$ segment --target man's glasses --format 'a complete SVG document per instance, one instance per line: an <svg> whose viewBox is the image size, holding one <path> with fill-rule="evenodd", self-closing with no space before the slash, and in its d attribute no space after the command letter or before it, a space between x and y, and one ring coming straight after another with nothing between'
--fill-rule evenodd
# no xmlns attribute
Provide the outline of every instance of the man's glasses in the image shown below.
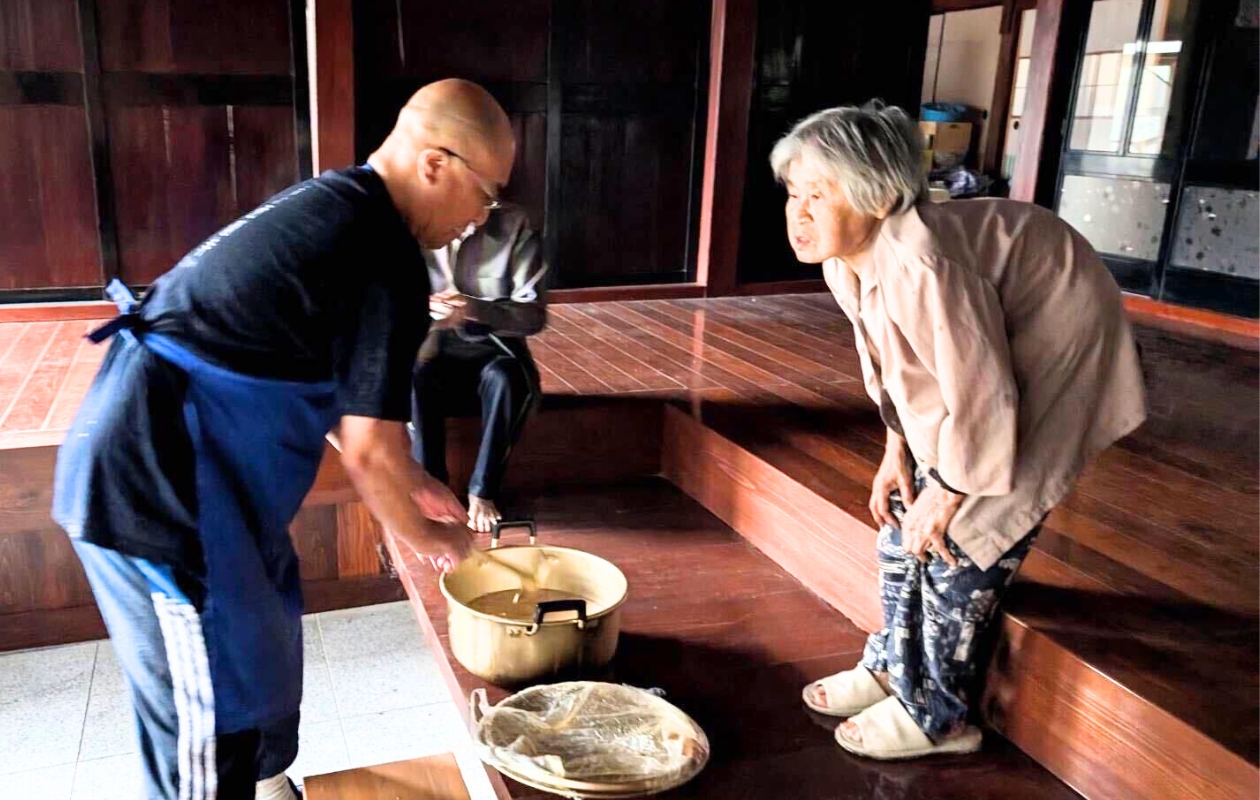
<svg viewBox="0 0 1260 800"><path fill-rule="evenodd" d="M489 182L485 181L482 177L463 156L445 147L439 147L438 150L462 162L475 179L486 198L484 206L485 210L490 211L502 208L502 202L495 191L491 190Z"/></svg>

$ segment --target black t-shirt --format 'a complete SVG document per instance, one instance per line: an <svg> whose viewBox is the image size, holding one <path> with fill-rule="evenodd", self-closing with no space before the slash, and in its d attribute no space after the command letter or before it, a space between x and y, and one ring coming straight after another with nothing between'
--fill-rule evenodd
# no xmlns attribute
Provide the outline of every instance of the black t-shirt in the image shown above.
<svg viewBox="0 0 1260 800"><path fill-rule="evenodd" d="M428 280L421 249L394 206L381 177L368 167L328 172L286 190L210 237L152 285L138 310L148 329L165 335L207 360L241 374L295 381L337 381L342 414L402 421L409 419L412 364L429 325L427 310Z"/></svg>

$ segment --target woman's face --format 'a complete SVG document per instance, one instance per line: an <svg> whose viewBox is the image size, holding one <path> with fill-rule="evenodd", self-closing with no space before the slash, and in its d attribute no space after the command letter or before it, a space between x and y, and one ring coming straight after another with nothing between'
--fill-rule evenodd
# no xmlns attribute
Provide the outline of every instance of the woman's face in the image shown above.
<svg viewBox="0 0 1260 800"><path fill-rule="evenodd" d="M786 217L789 242L799 261L810 264L819 263L834 257L845 258L859 254L868 247L879 219L859 212L850 207L838 187L808 159L797 159L789 164L786 183L787 192Z"/></svg>

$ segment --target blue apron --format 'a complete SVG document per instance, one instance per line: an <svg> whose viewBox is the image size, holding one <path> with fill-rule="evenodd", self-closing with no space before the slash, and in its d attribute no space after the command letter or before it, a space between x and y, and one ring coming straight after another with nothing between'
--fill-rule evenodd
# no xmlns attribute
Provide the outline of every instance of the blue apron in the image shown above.
<svg viewBox="0 0 1260 800"><path fill-rule="evenodd" d="M144 332L134 311L134 297L116 280L108 289L123 315L92 334L97 342L116 333L132 338L187 375L187 389L181 412L194 450L198 532L205 561L205 603L200 611L215 699L217 732L226 733L264 726L298 712L302 685L302 600L298 561L287 530L315 479L324 450L324 438L338 418L335 382L302 383L240 375L202 359L161 334Z"/></svg>

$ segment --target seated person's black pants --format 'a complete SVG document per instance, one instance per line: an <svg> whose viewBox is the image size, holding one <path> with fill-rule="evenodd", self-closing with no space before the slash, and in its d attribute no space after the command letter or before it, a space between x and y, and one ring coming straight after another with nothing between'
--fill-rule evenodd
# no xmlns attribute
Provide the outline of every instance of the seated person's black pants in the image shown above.
<svg viewBox="0 0 1260 800"><path fill-rule="evenodd" d="M414 429L412 457L439 481L449 483L446 455L446 418L454 416L482 416L482 434L478 454L469 485L470 494L490 501L497 498L511 448L519 437L526 415L540 394L538 372L523 338L505 337L465 340L452 330L438 333L436 353L418 361L413 374L412 418Z"/></svg>

